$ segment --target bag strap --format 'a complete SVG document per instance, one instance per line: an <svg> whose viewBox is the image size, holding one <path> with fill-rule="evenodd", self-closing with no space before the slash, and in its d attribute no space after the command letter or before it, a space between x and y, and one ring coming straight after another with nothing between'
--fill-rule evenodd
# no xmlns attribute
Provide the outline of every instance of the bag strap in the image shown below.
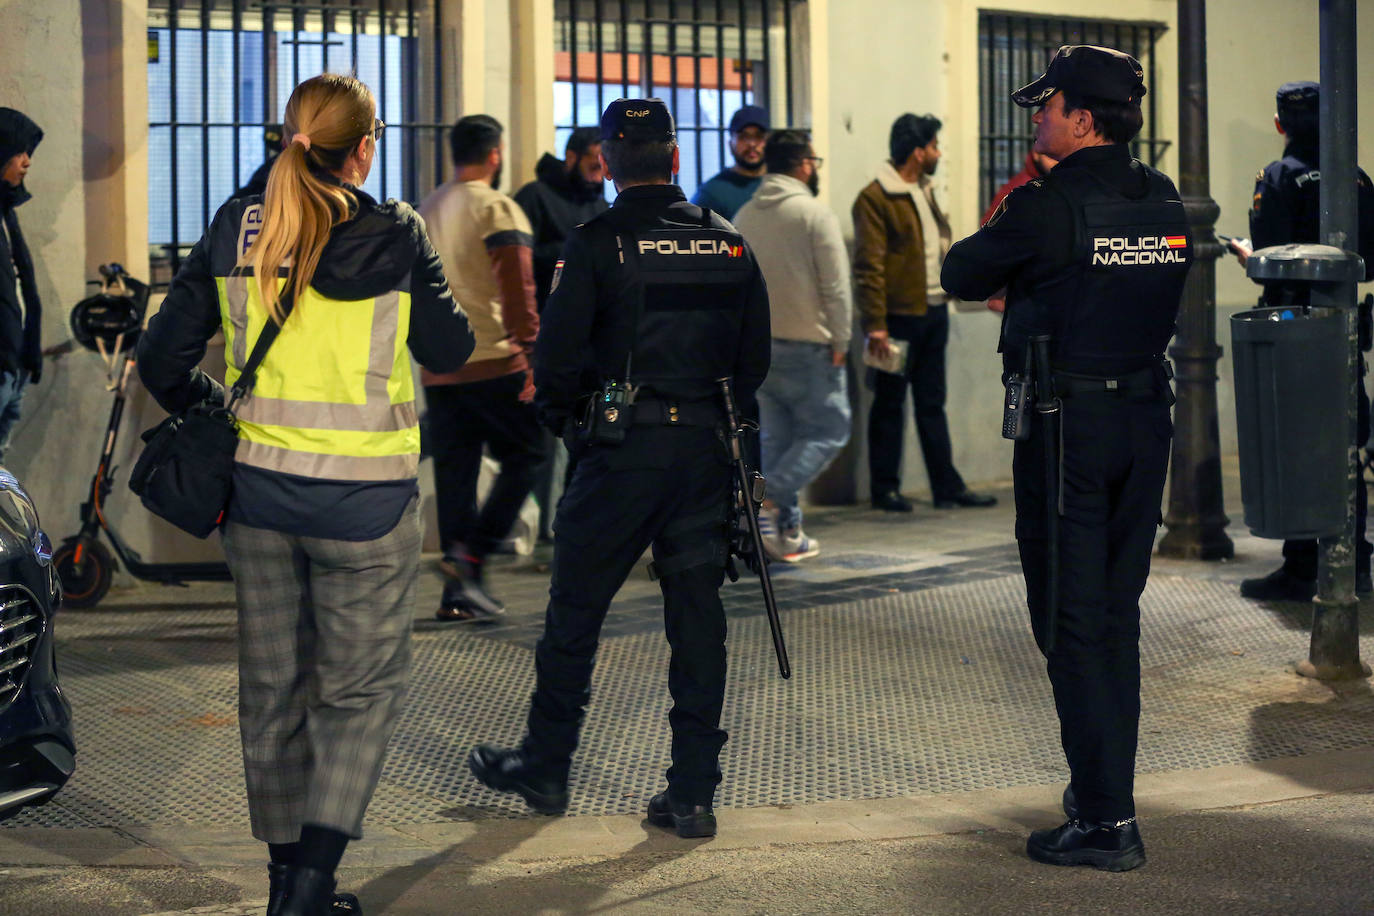
<svg viewBox="0 0 1374 916"><path fill-rule="evenodd" d="M271 345L282 328L269 314L268 319L239 377L231 388L230 397L226 405L226 410L232 410L236 402L247 395L254 386L256 373ZM282 303L284 318L289 315L294 305L294 287L290 287Z"/></svg>

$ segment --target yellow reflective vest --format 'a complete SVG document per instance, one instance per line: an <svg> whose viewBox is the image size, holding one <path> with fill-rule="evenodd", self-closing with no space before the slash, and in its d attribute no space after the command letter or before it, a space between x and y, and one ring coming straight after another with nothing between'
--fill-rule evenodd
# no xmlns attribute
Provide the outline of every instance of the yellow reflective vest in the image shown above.
<svg viewBox="0 0 1374 916"><path fill-rule="evenodd" d="M420 441L414 386L404 330L409 328L410 293L398 290L359 300L331 299L310 288L300 297L260 366L252 392L237 406L240 442L235 458L239 464L306 477L364 481L403 479L417 475ZM250 270L216 280L226 346L226 387L235 383L269 317Z"/></svg>

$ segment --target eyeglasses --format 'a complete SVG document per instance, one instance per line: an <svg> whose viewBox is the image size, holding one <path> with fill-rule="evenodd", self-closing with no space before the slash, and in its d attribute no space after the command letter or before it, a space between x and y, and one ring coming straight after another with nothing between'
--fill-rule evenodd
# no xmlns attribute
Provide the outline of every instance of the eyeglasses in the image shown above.
<svg viewBox="0 0 1374 916"><path fill-rule="evenodd" d="M370 133L375 143L380 141L386 126L384 122L378 118L374 118L374 126Z"/></svg>
<svg viewBox="0 0 1374 916"><path fill-rule="evenodd" d="M819 170L824 161L824 157L810 156L804 159L813 163L815 169Z"/></svg>

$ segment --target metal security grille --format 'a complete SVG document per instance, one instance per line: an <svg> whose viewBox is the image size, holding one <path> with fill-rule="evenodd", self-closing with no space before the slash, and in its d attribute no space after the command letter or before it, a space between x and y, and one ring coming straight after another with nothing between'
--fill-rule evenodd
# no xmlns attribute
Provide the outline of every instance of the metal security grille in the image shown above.
<svg viewBox="0 0 1374 916"><path fill-rule="evenodd" d="M278 3L244 0L150 0L148 38L150 214L149 234L154 257L169 257L172 269L201 235L218 207L249 178L266 157L265 125L279 122L292 89L302 80L322 72L351 73L367 84L377 97L378 115L387 125L372 172L362 189L375 197L417 200L420 189L435 185L443 170L443 89L438 65L440 12L439 0L312 0Z"/></svg>
<svg viewBox="0 0 1374 916"><path fill-rule="evenodd" d="M744 104L757 104L768 110L774 129L792 124L798 92L794 22L804 13L805 0L556 0L555 124L559 151L574 127L597 125L604 106L618 97L653 96L664 98L675 118L681 152L680 184L689 195L705 180L732 163L728 150L728 120Z"/></svg>
<svg viewBox="0 0 1374 916"><path fill-rule="evenodd" d="M979 12L980 148L980 207L985 209L1000 186L1021 170L1034 135L1029 112L1014 105L1010 94L1039 75L1061 44L1086 44L1111 47L1133 55L1144 65L1147 92L1142 104L1145 124L1138 138L1131 145L1133 155L1155 165L1171 142L1158 136L1157 123L1156 43L1167 27L1159 23L1120 22Z"/></svg>

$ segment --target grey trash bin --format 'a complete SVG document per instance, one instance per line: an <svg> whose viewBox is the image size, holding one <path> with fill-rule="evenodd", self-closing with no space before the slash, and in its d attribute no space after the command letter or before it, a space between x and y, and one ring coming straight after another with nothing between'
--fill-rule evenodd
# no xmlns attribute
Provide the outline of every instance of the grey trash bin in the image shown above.
<svg viewBox="0 0 1374 916"><path fill-rule="evenodd" d="M1344 526L1346 506L1346 478L1341 472L1348 455L1345 385L1346 324L1343 309L1313 307L1307 315L1298 307L1255 309L1231 317L1241 488L1245 522L1256 536L1268 538L1315 538L1339 534Z"/></svg>

